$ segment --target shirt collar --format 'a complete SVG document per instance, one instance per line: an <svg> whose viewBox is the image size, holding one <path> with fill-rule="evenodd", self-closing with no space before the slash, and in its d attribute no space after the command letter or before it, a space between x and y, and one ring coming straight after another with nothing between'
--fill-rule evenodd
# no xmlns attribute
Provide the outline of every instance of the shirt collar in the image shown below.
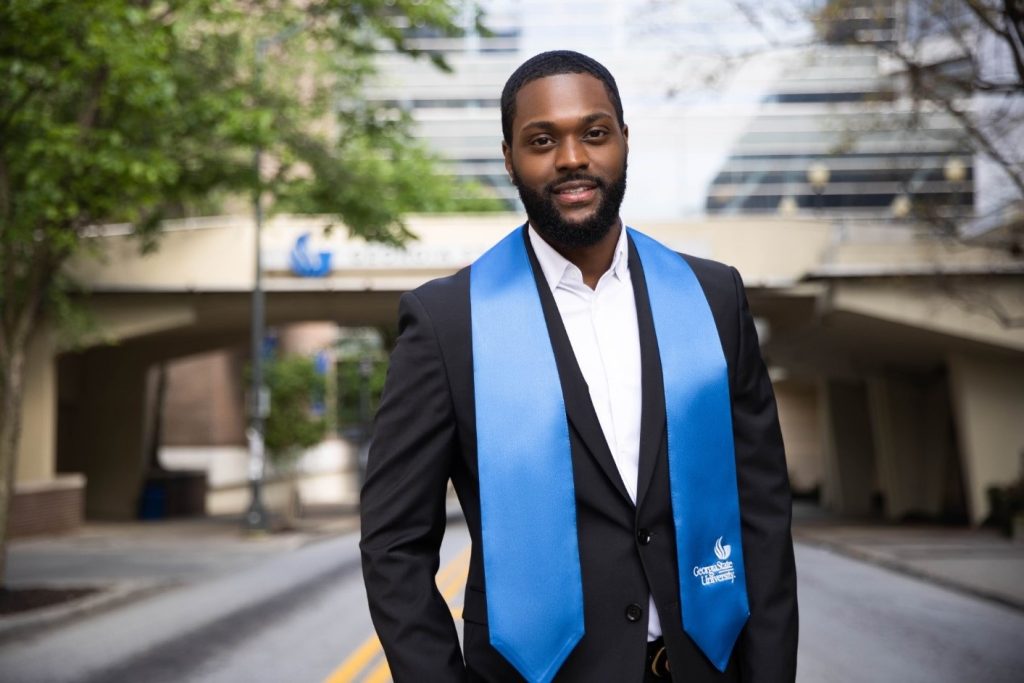
<svg viewBox="0 0 1024 683"><path fill-rule="evenodd" d="M545 241L532 225L528 225L528 234L530 241L538 260L543 275L551 291L555 290L559 284L568 279L575 281L582 282L582 274L578 267L566 258ZM612 262L609 270L621 281L628 281L629 276L627 255L628 243L624 225L615 248Z"/></svg>

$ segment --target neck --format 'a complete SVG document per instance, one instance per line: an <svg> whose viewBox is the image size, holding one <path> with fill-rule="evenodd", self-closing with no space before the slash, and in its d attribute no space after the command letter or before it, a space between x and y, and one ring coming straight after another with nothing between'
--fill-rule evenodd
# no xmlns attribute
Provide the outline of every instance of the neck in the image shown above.
<svg viewBox="0 0 1024 683"><path fill-rule="evenodd" d="M621 220L617 219L605 235L596 244L578 247L569 247L553 242L548 242L555 250L580 269L585 284L594 290L600 278L611 266L614 256L615 250L622 228Z"/></svg>

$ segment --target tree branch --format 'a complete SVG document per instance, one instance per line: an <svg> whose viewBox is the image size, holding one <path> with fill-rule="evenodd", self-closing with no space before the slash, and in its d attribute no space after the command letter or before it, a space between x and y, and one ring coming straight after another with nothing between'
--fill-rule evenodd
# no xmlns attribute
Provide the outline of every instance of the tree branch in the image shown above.
<svg viewBox="0 0 1024 683"><path fill-rule="evenodd" d="M953 278L941 278L938 283L954 301L958 301L965 310L978 313L995 320L1003 329L1013 329L1024 327L1024 315L1020 315L1010 311L1008 307L996 295L986 288L972 288L968 289L959 287Z"/></svg>
<svg viewBox="0 0 1024 683"><path fill-rule="evenodd" d="M1012 94L1024 92L1024 82L1002 82L1002 83L979 79L977 79L971 82L971 87L975 90L993 94Z"/></svg>
<svg viewBox="0 0 1024 683"><path fill-rule="evenodd" d="M3 306L0 310L0 327L5 340L14 327L15 321L14 315L15 307L14 301L16 285L16 270L20 255L12 253L12 242L7 234L0 237L0 266L3 270L4 283L3 288Z"/></svg>
<svg viewBox="0 0 1024 683"><path fill-rule="evenodd" d="M1005 157L999 150L996 145L981 128L976 125L966 113L960 110L950 101L944 98L935 98L931 100L960 122L966 132L977 142L984 152L1000 165L1024 198L1024 180L1021 176L1021 172L1013 161Z"/></svg>
<svg viewBox="0 0 1024 683"><path fill-rule="evenodd" d="M27 104L31 97L42 89L39 85L25 81L25 90L12 104L4 113L3 117L0 120L0 132L5 131L18 112Z"/></svg>
<svg viewBox="0 0 1024 683"><path fill-rule="evenodd" d="M964 58L969 61L971 74L976 78L979 71L978 63L974 51L968 43L964 35L964 27L957 22L945 12L940 11L939 17L946 28L946 32L959 47Z"/></svg>
<svg viewBox="0 0 1024 683"><path fill-rule="evenodd" d="M980 0L963 0L968 9L987 27L992 31L1004 38L1008 37L1004 29L998 25L997 21L992 16L993 9ZM995 14L998 15L1002 13L996 11Z"/></svg>
<svg viewBox="0 0 1024 683"><path fill-rule="evenodd" d="M750 6L750 4L742 0L731 0L730 4L755 28L767 42L771 46L775 48L779 47L779 43L776 37L770 32L765 24L758 15L755 9Z"/></svg>
<svg viewBox="0 0 1024 683"><path fill-rule="evenodd" d="M104 88L109 76L109 67L105 64L98 68L91 81L88 92L86 95L84 104L79 114L77 123L84 131L90 128L95 124Z"/></svg>
<svg viewBox="0 0 1024 683"><path fill-rule="evenodd" d="M1008 25L1006 39L1012 53L1020 81L1024 84L1024 2L1020 0L1004 0L1004 9Z"/></svg>
<svg viewBox="0 0 1024 683"><path fill-rule="evenodd" d="M975 141L984 153L1001 166L1023 197L1024 195L1024 179L1022 171L1014 161L1006 157L1000 150L996 142L972 120L968 114L958 108L950 97L942 95L928 81L940 81L945 77L916 61L898 48L890 48L886 51L904 64L913 83L915 96L936 104L957 120L971 139Z"/></svg>
<svg viewBox="0 0 1024 683"><path fill-rule="evenodd" d="M10 217L10 178L7 163L2 149L0 149L0 224L6 224ZM6 262L0 258L0 263Z"/></svg>
<svg viewBox="0 0 1024 683"><path fill-rule="evenodd" d="M25 344L38 318L46 292L52 283L63 260L54 258L51 251L45 245L35 253L35 257L30 264L26 279L26 295L19 311L16 311L10 342L12 348L16 349Z"/></svg>

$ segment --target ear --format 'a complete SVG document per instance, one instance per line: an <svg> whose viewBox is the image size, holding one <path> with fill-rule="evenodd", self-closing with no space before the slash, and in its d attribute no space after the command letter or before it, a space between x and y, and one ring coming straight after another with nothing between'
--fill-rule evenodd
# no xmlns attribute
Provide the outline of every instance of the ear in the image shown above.
<svg viewBox="0 0 1024 683"><path fill-rule="evenodd" d="M622 133L624 138L626 142L626 150L628 153L628 147L629 129L628 125L624 124L622 128Z"/></svg>
<svg viewBox="0 0 1024 683"><path fill-rule="evenodd" d="M513 176L512 152L510 147L506 141L502 140L501 146L505 169L510 178Z"/></svg>

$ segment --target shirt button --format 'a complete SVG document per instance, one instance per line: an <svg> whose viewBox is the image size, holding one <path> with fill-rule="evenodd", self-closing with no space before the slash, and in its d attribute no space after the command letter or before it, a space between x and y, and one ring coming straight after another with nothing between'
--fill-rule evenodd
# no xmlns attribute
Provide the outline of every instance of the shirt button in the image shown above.
<svg viewBox="0 0 1024 683"><path fill-rule="evenodd" d="M631 604L626 607L625 613L626 619L630 622L637 622L641 619L643 612L642 608L636 604Z"/></svg>
<svg viewBox="0 0 1024 683"><path fill-rule="evenodd" d="M637 531L637 538L638 542L641 546L645 546L649 544L652 540L652 536L650 532L646 528L642 528Z"/></svg>

